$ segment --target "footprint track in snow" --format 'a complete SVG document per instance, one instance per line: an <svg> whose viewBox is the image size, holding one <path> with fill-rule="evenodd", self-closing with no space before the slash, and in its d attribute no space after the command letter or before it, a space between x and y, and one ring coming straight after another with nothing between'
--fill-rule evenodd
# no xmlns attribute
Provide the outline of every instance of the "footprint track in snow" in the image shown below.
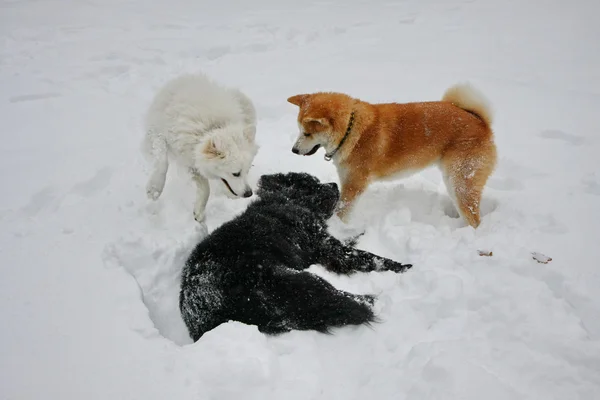
<svg viewBox="0 0 600 400"><path fill-rule="evenodd" d="M584 187L584 191L589 194L600 196L600 183L599 183L595 173L591 173L584 177L581 182Z"/></svg>
<svg viewBox="0 0 600 400"><path fill-rule="evenodd" d="M28 204L21 208L21 212L30 217L33 217L45 210L54 209L58 208L62 200L60 195L58 189L52 186L47 186L31 196Z"/></svg>
<svg viewBox="0 0 600 400"><path fill-rule="evenodd" d="M59 93L55 92L50 92L46 93L40 93L32 94L20 95L9 97L9 103L17 103L35 101L50 99L59 97L63 96Z"/></svg>
<svg viewBox="0 0 600 400"><path fill-rule="evenodd" d="M231 46L215 46L205 51L205 54L206 58L212 61L220 58L232 52L232 50Z"/></svg>
<svg viewBox="0 0 600 400"><path fill-rule="evenodd" d="M85 197L89 197L105 189L109 184L113 173L112 169L108 167L104 167L96 172L93 177L89 179L76 184L72 188L71 192Z"/></svg>
<svg viewBox="0 0 600 400"><path fill-rule="evenodd" d="M546 177L549 174L536 171L532 168L528 167L506 158L501 158L498 162L496 169L492 174L488 180L486 187L496 190L507 191L517 191L525 189L525 181L532 179L537 179Z"/></svg>
<svg viewBox="0 0 600 400"><path fill-rule="evenodd" d="M67 195L58 188L51 186L47 186L31 196L29 201L20 211L29 217L33 217L44 211L54 211L60 207ZM110 182L112 175L112 168L104 167L96 172L91 178L80 182L73 186L70 193L84 197L90 197L107 188Z"/></svg>
<svg viewBox="0 0 600 400"><path fill-rule="evenodd" d="M269 43L253 43L237 47L225 46L218 46L212 47L204 51L204 55L208 60L213 61L217 60L230 54L234 54L259 53L268 51L272 49L272 45Z"/></svg>
<svg viewBox="0 0 600 400"><path fill-rule="evenodd" d="M578 146L585 144L585 138L583 137L567 133L563 131L555 129L551 129L549 130L545 130L540 133L539 136L546 139L550 139L559 140L567 143L571 145Z"/></svg>

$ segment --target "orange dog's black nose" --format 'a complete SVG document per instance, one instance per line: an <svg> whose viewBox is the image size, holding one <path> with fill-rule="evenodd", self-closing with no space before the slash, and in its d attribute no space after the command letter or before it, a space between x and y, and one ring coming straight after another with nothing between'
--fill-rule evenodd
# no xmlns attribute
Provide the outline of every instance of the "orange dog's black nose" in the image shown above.
<svg viewBox="0 0 600 400"><path fill-rule="evenodd" d="M292 152L295 154L299 154L299 150L298 149L294 147L293 149L292 147Z"/></svg>

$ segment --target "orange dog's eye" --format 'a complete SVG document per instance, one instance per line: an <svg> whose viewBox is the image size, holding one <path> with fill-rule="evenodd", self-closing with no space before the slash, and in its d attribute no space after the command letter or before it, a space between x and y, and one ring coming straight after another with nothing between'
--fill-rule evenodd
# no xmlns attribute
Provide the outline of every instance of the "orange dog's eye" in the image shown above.
<svg viewBox="0 0 600 400"><path fill-rule="evenodd" d="M306 137L310 137L312 135L310 133L304 132L304 136Z"/></svg>

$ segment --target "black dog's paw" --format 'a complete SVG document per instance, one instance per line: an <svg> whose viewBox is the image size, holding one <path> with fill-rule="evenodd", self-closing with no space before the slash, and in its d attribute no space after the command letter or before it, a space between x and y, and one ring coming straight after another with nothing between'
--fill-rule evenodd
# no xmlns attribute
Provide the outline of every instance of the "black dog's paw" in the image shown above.
<svg viewBox="0 0 600 400"><path fill-rule="evenodd" d="M370 307L374 306L375 303L377 299L378 298L374 295L370 294L356 294L340 291L340 293L343 293L346 297L350 298L355 301L367 306Z"/></svg>
<svg viewBox="0 0 600 400"><path fill-rule="evenodd" d="M359 240L365 233L365 231L364 231L343 240L344 245L348 246L349 247L356 247L357 244Z"/></svg>
<svg viewBox="0 0 600 400"><path fill-rule="evenodd" d="M365 295L357 295L357 296L359 299L358 300L368 304L368 305L372 306L374 305L376 300L376 296L374 295L367 294Z"/></svg>
<svg viewBox="0 0 600 400"><path fill-rule="evenodd" d="M384 262L384 266L383 270L387 270L392 271L397 273L401 273L405 272L413 266L412 264L404 264L391 260L387 260Z"/></svg>
<svg viewBox="0 0 600 400"><path fill-rule="evenodd" d="M258 330L262 333L269 335L278 335L289 332L292 330L283 320L278 322L270 322L265 325L259 325Z"/></svg>

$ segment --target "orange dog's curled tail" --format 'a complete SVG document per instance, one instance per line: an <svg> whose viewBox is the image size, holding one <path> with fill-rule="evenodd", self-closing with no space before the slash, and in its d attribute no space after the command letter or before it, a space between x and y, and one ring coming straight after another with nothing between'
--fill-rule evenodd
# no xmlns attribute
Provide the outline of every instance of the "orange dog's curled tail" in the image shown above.
<svg viewBox="0 0 600 400"><path fill-rule="evenodd" d="M493 118L493 114L490 102L481 92L469 83L461 83L448 88L443 96L442 100L450 102L458 107L475 114L481 118L488 126L491 126Z"/></svg>

